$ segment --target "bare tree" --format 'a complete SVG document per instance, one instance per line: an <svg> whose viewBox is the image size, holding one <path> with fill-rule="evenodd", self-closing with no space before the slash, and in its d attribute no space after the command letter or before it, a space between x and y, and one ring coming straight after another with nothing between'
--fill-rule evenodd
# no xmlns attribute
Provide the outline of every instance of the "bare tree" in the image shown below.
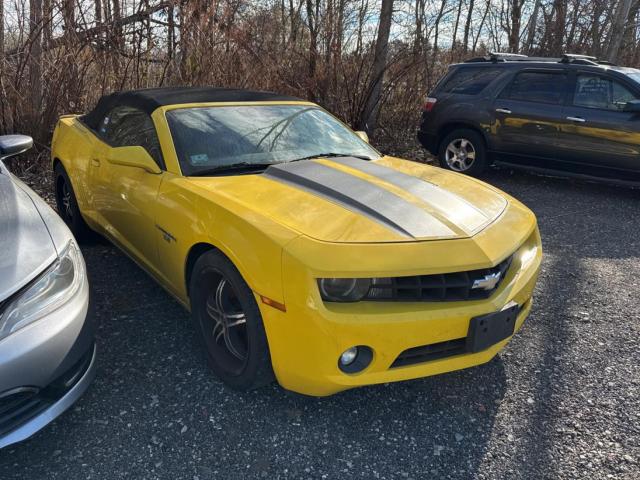
<svg viewBox="0 0 640 480"><path fill-rule="evenodd" d="M632 4L632 0L619 0L617 7L615 11L614 18L611 29L606 56L607 60L614 63L617 61L618 55L622 41L625 35L625 26L628 19Z"/></svg>
<svg viewBox="0 0 640 480"><path fill-rule="evenodd" d="M469 39L470 29L473 16L474 0L469 0L469 3L467 15L464 31L463 46L463 50L465 54L468 49L468 45Z"/></svg>
<svg viewBox="0 0 640 480"><path fill-rule="evenodd" d="M4 53L4 1L0 0L0 72L2 72L2 68L1 63L3 61Z"/></svg>
<svg viewBox="0 0 640 480"><path fill-rule="evenodd" d="M538 23L538 19L541 6L541 0L535 0L534 8L529 20L527 30L527 38L525 46L525 50L528 54L532 51L535 38L537 31Z"/></svg>
<svg viewBox="0 0 640 480"><path fill-rule="evenodd" d="M30 22L29 26L30 56L29 67L31 96L30 94L33 119L38 119L42 103L42 0L30 0Z"/></svg>
<svg viewBox="0 0 640 480"><path fill-rule="evenodd" d="M372 70L372 75L373 79L371 91L361 118L361 125L368 133L372 134L376 129L380 107L380 102L384 75L387 67L388 44L391 27L394 0L382 0L379 23Z"/></svg>

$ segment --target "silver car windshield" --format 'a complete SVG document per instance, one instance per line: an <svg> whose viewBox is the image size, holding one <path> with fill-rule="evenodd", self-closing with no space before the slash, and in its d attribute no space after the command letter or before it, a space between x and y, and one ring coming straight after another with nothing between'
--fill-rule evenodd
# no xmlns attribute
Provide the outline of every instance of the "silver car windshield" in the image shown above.
<svg viewBox="0 0 640 480"><path fill-rule="evenodd" d="M201 107L170 110L166 115L183 175L204 175L230 169L235 166L256 167L297 160L309 157L325 155L342 155L373 159L379 158L380 154L331 115L317 107L305 105L274 105Z"/></svg>

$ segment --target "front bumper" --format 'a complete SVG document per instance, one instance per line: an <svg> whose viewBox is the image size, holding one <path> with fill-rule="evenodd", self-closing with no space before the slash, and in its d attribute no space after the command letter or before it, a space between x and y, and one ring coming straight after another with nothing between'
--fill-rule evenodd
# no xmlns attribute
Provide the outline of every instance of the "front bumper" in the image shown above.
<svg viewBox="0 0 640 480"><path fill-rule="evenodd" d="M28 438L53 420L67 409L84 393L94 376L95 368L94 320L90 306L88 282L84 282L77 294L67 303L47 316L16 332L0 342L0 448Z"/></svg>
<svg viewBox="0 0 640 480"><path fill-rule="evenodd" d="M515 244L518 248L511 266L499 288L486 300L451 302L387 302L325 303L320 299L314 281L324 275L313 272L293 255L285 254L283 261L283 274L285 281L286 313L260 303L270 347L272 362L277 379L284 388L304 394L323 396L359 386L413 379L447 372L485 363L495 356L508 342L510 338L501 341L480 352L459 354L400 367L391 366L405 350L466 338L471 318L502 310L507 305L513 302L521 306L515 324L514 334L520 329L532 306L532 296L539 271L542 255L539 232L533 223L529 228ZM449 242L450 256L444 259L427 253L436 244L427 242L423 245L406 246L410 248L424 249L423 253L402 255L396 251L397 259L377 255L368 262L364 254L358 260L363 263L396 263L400 260L413 263L416 269L420 269L421 257L431 264L439 262L452 264L463 255L456 253L455 243ZM355 345L364 345L373 349L373 359L367 368L356 374L344 374L338 367L338 359L341 353ZM496 265L498 256L500 239L505 243L503 232L493 230L480 235L475 241L477 246ZM513 242L509 253L513 253Z"/></svg>
<svg viewBox="0 0 640 480"><path fill-rule="evenodd" d="M17 389L12 392L7 392L7 404L0 416L0 449L12 444L22 441L30 437L46 426L59 416L77 401L87 389L95 377L96 355L95 343L81 360L67 374L64 378L50 386L31 395L25 395L28 391ZM0 398L0 408L4 408L1 403L4 399Z"/></svg>

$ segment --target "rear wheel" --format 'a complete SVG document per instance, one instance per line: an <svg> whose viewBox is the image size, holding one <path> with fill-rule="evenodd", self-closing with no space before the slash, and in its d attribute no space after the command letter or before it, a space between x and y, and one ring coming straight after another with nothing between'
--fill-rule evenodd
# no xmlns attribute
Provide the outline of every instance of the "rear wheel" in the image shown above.
<svg viewBox="0 0 640 480"><path fill-rule="evenodd" d="M484 144L484 140L479 133L469 129L457 129L445 136L440 145L439 154L439 162L442 167L450 170L475 176L481 174L487 167L486 149Z"/></svg>
<svg viewBox="0 0 640 480"><path fill-rule="evenodd" d="M82 217L72 185L70 179L61 163L55 166L54 175L55 195L58 212L60 216L79 242L87 241L92 238L93 233Z"/></svg>
<svg viewBox="0 0 640 480"><path fill-rule="evenodd" d="M192 317L199 338L206 351L209 366L218 377L229 386L242 390L251 390L273 382L275 378L272 370L268 344L260 312L252 292L234 265L220 252L212 250L202 255L196 262L190 282L190 290Z"/></svg>

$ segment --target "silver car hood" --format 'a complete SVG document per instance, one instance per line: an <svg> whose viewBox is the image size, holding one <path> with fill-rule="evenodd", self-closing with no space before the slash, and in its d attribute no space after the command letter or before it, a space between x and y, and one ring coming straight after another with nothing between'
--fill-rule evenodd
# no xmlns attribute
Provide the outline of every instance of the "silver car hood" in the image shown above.
<svg viewBox="0 0 640 480"><path fill-rule="evenodd" d="M38 207L32 198L33 193L7 171L0 161L0 302L5 300L32 280L52 263L57 258L57 251L51 235Z"/></svg>

